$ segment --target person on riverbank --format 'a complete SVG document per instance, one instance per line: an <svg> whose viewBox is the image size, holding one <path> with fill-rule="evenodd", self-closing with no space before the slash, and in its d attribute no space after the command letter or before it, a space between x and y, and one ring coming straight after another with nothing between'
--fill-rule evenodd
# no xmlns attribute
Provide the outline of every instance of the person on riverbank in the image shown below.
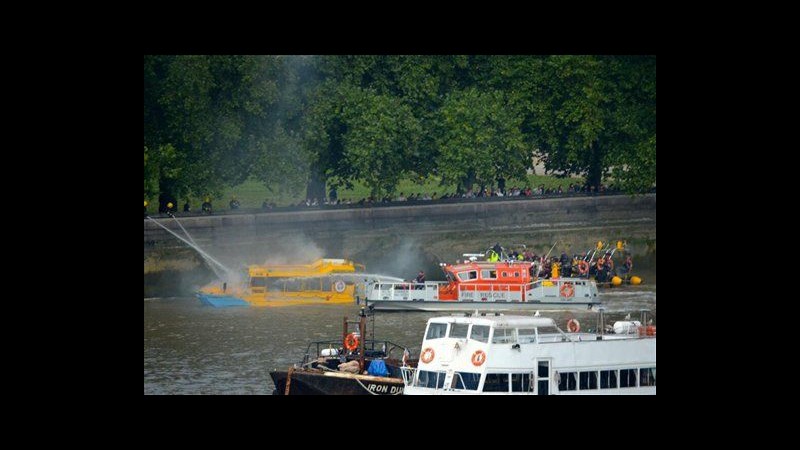
<svg viewBox="0 0 800 450"><path fill-rule="evenodd" d="M206 197L204 201L201 206L201 211L206 214L211 214L212 212L212 205L209 197Z"/></svg>

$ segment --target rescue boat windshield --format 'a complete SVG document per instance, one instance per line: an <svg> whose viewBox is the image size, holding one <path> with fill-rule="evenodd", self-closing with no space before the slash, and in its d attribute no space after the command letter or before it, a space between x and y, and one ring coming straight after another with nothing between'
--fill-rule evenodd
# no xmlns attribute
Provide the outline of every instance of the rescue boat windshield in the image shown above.
<svg viewBox="0 0 800 450"><path fill-rule="evenodd" d="M453 323L451 326L449 337L454 338L467 338L469 329L469 323Z"/></svg>
<svg viewBox="0 0 800 450"><path fill-rule="evenodd" d="M480 342L487 343L489 338L490 326L484 325L477 325L473 324L472 329L470 334L470 338L476 340Z"/></svg>
<svg viewBox="0 0 800 450"><path fill-rule="evenodd" d="M443 323L430 323L426 335L427 340L443 338L446 336L447 324Z"/></svg>

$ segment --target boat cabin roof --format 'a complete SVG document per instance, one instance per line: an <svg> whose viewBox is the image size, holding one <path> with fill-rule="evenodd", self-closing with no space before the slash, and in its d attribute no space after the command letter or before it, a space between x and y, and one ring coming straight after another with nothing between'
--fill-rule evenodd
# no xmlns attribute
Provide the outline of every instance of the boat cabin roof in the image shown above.
<svg viewBox="0 0 800 450"><path fill-rule="evenodd" d="M324 275L332 273L344 273L355 272L355 264L351 261L343 259L319 259L310 264L282 264L250 265L248 274L252 277L310 277Z"/></svg>
<svg viewBox="0 0 800 450"><path fill-rule="evenodd" d="M510 262L502 261L495 262L477 261L479 262L474 262L462 264L458 264L447 266L446 269L455 273L458 272L472 270L497 269L499 270L504 269L529 269L531 265L531 262L521 261Z"/></svg>
<svg viewBox="0 0 800 450"><path fill-rule="evenodd" d="M429 323L471 323L481 325L487 325L496 328L510 328L533 327L556 327L556 323L552 318L515 315L484 315L467 317L461 316L451 316L437 317L429 319Z"/></svg>

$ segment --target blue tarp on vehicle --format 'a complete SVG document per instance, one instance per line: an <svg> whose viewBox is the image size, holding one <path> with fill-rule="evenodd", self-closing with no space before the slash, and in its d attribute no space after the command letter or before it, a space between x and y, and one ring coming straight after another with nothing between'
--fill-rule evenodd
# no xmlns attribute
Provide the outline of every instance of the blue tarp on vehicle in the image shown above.
<svg viewBox="0 0 800 450"><path fill-rule="evenodd" d="M375 376L385 376L389 373L383 360L372 360L368 368L368 374Z"/></svg>

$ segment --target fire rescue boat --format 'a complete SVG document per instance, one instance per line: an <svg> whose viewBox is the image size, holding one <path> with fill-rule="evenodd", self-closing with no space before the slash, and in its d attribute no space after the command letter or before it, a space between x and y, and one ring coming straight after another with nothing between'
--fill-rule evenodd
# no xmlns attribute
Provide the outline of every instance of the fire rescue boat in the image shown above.
<svg viewBox="0 0 800 450"><path fill-rule="evenodd" d="M600 305L596 281L585 278L559 277L556 272L550 279L539 279L531 274L532 263L525 261L478 261L474 256L460 264L440 264L448 281L419 283L409 282L393 282L375 281L366 285L364 302L375 310L390 310L403 311L408 310L431 311L471 310L478 308L485 311L520 310L561 310L590 309Z"/></svg>

